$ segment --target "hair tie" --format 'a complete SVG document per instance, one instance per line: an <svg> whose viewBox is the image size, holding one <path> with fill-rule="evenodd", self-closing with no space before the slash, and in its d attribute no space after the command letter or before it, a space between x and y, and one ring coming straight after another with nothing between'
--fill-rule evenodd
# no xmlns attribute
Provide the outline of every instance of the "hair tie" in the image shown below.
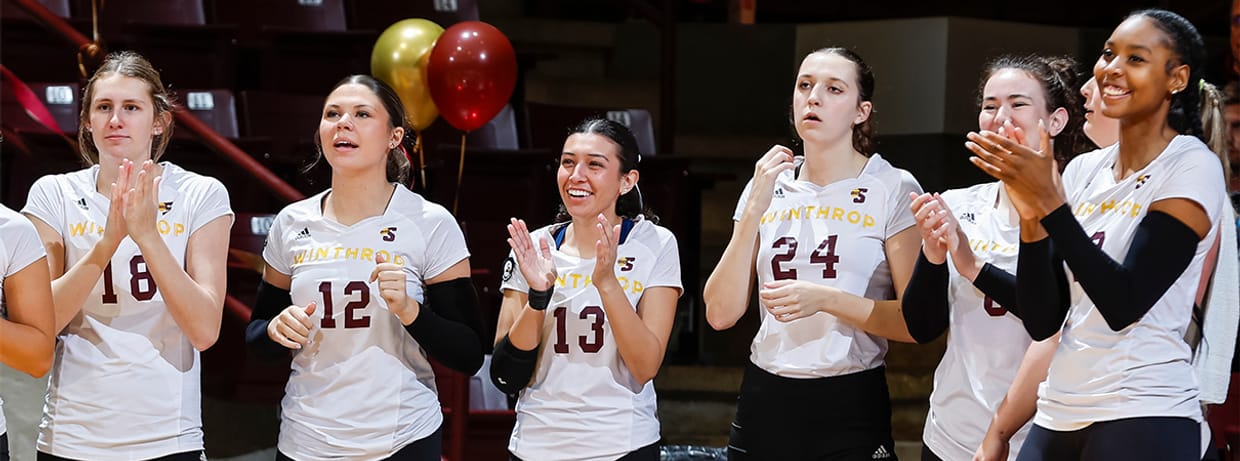
<svg viewBox="0 0 1240 461"><path fill-rule="evenodd" d="M1198 85L1199 92L1204 91L1206 83L1206 82L1203 78L1199 78Z"/></svg>

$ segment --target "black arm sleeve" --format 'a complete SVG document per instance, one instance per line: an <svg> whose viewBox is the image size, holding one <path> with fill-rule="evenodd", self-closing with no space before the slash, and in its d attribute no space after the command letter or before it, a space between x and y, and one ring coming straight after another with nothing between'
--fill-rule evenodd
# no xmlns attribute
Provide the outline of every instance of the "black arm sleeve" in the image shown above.
<svg viewBox="0 0 1240 461"><path fill-rule="evenodd" d="M1060 330L1068 312L1070 296L1066 274L1063 269L1062 259L1058 255L1050 238L1046 238L1035 242L1021 242L1018 257L1018 276L1016 280L1016 293L1021 310L1023 324L1026 330L1034 340L1041 341L1051 337Z"/></svg>
<svg viewBox="0 0 1240 461"><path fill-rule="evenodd" d="M519 349L510 343L509 338L506 334L495 347L492 358L490 369L490 376L493 384L504 393L511 396L515 396L527 386L536 368L537 356L537 349L527 351Z"/></svg>
<svg viewBox="0 0 1240 461"><path fill-rule="evenodd" d="M1018 318L1022 318L1019 308L1019 302L1016 290L1016 276L994 266L989 263L985 263L972 284L999 305Z"/></svg>
<svg viewBox="0 0 1240 461"><path fill-rule="evenodd" d="M1148 213L1139 224L1127 253L1122 264L1112 259L1092 242L1065 204L1042 219L1042 224L1087 294L1112 330L1120 331L1143 317L1181 275L1191 262L1200 239L1188 225L1165 213L1157 211Z"/></svg>
<svg viewBox="0 0 1240 461"><path fill-rule="evenodd" d="M934 264L928 261L923 252L920 252L902 299L902 313L909 332L916 342L923 344L935 340L948 328L949 320L948 286L949 272L946 264Z"/></svg>
<svg viewBox="0 0 1240 461"><path fill-rule="evenodd" d="M245 332L245 337L248 348L257 356L261 358L274 360L288 355L289 349L277 343L268 336L267 328L271 320L286 308L292 304L290 292L270 284L264 280L260 280L257 292L255 305Z"/></svg>
<svg viewBox="0 0 1240 461"><path fill-rule="evenodd" d="M481 334L482 329L477 294L470 278L464 277L427 286L425 300L417 317L406 329L413 338L434 358L444 365L467 375L472 375L481 367L484 352Z"/></svg>

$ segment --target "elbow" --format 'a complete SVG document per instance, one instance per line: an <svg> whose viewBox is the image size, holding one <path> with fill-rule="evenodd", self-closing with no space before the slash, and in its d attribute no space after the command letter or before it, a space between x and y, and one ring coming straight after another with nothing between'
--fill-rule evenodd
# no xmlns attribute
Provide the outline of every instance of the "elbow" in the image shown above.
<svg viewBox="0 0 1240 461"><path fill-rule="evenodd" d="M1154 301L1142 302L1142 298L1152 298L1156 299L1162 295L1154 296L1134 296L1127 299L1096 302L1096 308L1112 331L1118 333L1140 320L1153 306Z"/></svg>
<svg viewBox="0 0 1240 461"><path fill-rule="evenodd" d="M1117 318L1121 316L1103 316L1109 328L1114 332L1118 333L1132 325L1138 319L1122 318Z"/></svg>
<svg viewBox="0 0 1240 461"><path fill-rule="evenodd" d="M630 370L631 374L634 379L640 386L644 386L655 378L658 372L658 367L657 365L648 370Z"/></svg>
<svg viewBox="0 0 1240 461"><path fill-rule="evenodd" d="M906 328L903 332L898 332L889 339L899 342L907 343L924 344L922 341L920 341L909 332ZM924 342L929 342L938 338L935 336Z"/></svg>
<svg viewBox="0 0 1240 461"><path fill-rule="evenodd" d="M931 334L930 332L918 330L914 331L908 331L910 341L906 342L913 342L917 344L927 344L938 338L938 334Z"/></svg>
<svg viewBox="0 0 1240 461"><path fill-rule="evenodd" d="M719 331L727 330L736 324L737 319L733 318L726 318L717 312L712 312L709 304L707 307L707 322L714 330Z"/></svg>
<svg viewBox="0 0 1240 461"><path fill-rule="evenodd" d="M739 316L729 314L734 309L730 309L731 306L722 305L719 301L714 301L708 298L703 300L706 306L705 313L707 322L715 331L722 331L733 327L739 319Z"/></svg>
<svg viewBox="0 0 1240 461"><path fill-rule="evenodd" d="M1027 320L1024 324L1028 333L1033 340L1038 342L1043 341L1055 335L1059 330L1059 326L1050 324L1042 325Z"/></svg>
<svg viewBox="0 0 1240 461"><path fill-rule="evenodd" d="M471 376L475 375L480 369L484 362L484 356L481 352L477 354L472 354L462 363L462 367L458 371L466 375Z"/></svg>
<svg viewBox="0 0 1240 461"><path fill-rule="evenodd" d="M208 331L203 331L188 337L191 344L197 351L202 352L214 345L217 341L219 336L219 329L217 328Z"/></svg>
<svg viewBox="0 0 1240 461"><path fill-rule="evenodd" d="M39 353L29 356L24 356L13 364L12 367L31 376L36 379L41 378L49 372L54 362L54 340L47 342L46 346L37 349L43 349Z"/></svg>
<svg viewBox="0 0 1240 461"><path fill-rule="evenodd" d="M39 379L45 376L50 370L52 363L51 356L46 360L41 360L30 369L25 371L31 376L36 379Z"/></svg>
<svg viewBox="0 0 1240 461"><path fill-rule="evenodd" d="M39 359L30 364L22 370L33 378L38 379L44 377L50 370L53 363L53 354L49 353L47 354L42 354Z"/></svg>

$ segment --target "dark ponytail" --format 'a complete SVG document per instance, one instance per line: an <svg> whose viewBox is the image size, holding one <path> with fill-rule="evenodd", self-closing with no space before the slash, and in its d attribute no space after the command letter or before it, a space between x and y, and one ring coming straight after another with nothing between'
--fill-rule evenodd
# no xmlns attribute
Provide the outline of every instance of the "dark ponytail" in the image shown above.
<svg viewBox="0 0 1240 461"><path fill-rule="evenodd" d="M1202 70L1205 59L1205 46L1201 36L1193 24L1178 14L1160 9L1145 9L1133 13L1128 17L1142 16L1147 18L1159 29L1167 35L1170 43L1167 44L1179 62L1169 61L1166 70L1169 74L1176 65L1183 64L1189 66L1190 72L1186 87L1172 95L1170 107L1167 117L1168 125L1173 129L1183 135L1195 136L1207 143L1202 125L1200 109L1202 100L1200 82L1202 78Z"/></svg>

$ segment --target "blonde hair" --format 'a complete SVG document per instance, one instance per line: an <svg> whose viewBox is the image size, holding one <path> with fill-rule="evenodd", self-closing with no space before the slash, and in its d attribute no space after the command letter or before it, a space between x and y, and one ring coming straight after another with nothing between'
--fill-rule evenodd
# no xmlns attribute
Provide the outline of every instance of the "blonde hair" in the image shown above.
<svg viewBox="0 0 1240 461"><path fill-rule="evenodd" d="M1226 125L1223 114L1224 99L1222 94L1216 86L1204 80L1199 80L1201 96L1201 114L1204 139L1211 150L1219 157L1223 167L1226 181L1230 184L1231 172L1229 158L1229 148Z"/></svg>

